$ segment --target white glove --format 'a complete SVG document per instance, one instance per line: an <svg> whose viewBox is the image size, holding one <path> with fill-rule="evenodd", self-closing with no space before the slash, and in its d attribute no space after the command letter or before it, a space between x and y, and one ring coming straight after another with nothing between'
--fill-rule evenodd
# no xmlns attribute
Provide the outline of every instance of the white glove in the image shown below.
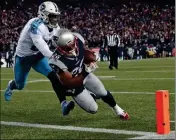
<svg viewBox="0 0 176 140"><path fill-rule="evenodd" d="M93 72L97 69L95 68L98 68L98 65L94 62L93 62L89 64L84 64L85 66L85 71L89 73Z"/></svg>
<svg viewBox="0 0 176 140"><path fill-rule="evenodd" d="M94 52L94 55L96 56L96 60L97 62L99 58L99 54L96 52Z"/></svg>

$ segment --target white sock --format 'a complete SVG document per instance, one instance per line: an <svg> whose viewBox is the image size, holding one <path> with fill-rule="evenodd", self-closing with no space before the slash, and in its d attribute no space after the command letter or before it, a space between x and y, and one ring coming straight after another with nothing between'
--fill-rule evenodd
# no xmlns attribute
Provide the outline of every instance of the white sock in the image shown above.
<svg viewBox="0 0 176 140"><path fill-rule="evenodd" d="M124 110L121 108L116 104L113 108L113 109L117 115L120 115L124 113Z"/></svg>

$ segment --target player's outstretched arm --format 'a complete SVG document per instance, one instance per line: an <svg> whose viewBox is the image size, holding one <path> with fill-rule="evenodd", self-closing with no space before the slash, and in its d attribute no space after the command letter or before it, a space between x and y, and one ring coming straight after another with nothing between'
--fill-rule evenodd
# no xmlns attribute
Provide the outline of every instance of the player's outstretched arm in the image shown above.
<svg viewBox="0 0 176 140"><path fill-rule="evenodd" d="M71 73L69 71L65 71L63 72L58 75L59 79L63 85L69 88L75 88L83 85L83 82L86 74L82 74L82 73L77 76L78 77L73 77Z"/></svg>
<svg viewBox="0 0 176 140"><path fill-rule="evenodd" d="M50 58L52 56L53 52L49 50L49 46L47 44L43 39L41 35L37 34L30 33L32 34L30 35L32 40L34 44L42 54L46 57Z"/></svg>
<svg viewBox="0 0 176 140"><path fill-rule="evenodd" d="M54 71L57 73L58 78L60 82L61 83L66 87L71 88L75 88L80 86L83 85L83 82L85 78L89 73L85 70L81 71L83 72L77 75L78 76L73 76L71 72L69 72L67 67L64 63L59 60L55 60L52 56L49 60L49 63L51 67L53 70Z"/></svg>

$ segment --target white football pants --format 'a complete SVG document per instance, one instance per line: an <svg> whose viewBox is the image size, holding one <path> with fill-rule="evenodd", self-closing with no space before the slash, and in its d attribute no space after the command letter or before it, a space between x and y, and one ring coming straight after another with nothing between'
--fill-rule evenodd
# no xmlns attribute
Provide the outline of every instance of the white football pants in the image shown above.
<svg viewBox="0 0 176 140"><path fill-rule="evenodd" d="M106 96L107 94L107 92L102 82L92 73L90 73L84 80L84 85L85 89L79 94L75 96L72 97L79 106L86 111L90 113L94 113L93 114L97 112L98 108L98 106L94 99L91 95L90 92L91 92L97 96L99 97Z"/></svg>

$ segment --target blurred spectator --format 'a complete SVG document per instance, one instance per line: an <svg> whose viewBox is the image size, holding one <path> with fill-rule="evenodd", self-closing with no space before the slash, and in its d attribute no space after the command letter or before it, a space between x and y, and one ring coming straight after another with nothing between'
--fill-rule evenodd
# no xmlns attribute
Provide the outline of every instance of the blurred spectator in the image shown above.
<svg viewBox="0 0 176 140"><path fill-rule="evenodd" d="M13 51L12 50L8 50L6 54L6 59L5 57L6 63L6 68L14 67L13 66Z"/></svg>
<svg viewBox="0 0 176 140"><path fill-rule="evenodd" d="M168 47L170 51L175 46L174 41L175 43L175 19L174 12L175 14L175 9L174 5L159 6L155 4L150 4L134 2L128 2L128 4L114 5L116 4L104 4L104 2L96 2L99 4L88 2L82 5L78 2L74 3L71 5L58 4L62 12L59 24L63 27L68 28L73 31L78 32L85 38L87 43L89 47L100 47L101 38L107 34L110 26L120 37L124 47L123 51L123 55L127 57L129 48L134 50L136 45L138 49L137 53L140 52L142 57L147 58L145 53L146 49L142 47L154 46L158 50L156 56L160 56L161 50L163 55L164 56L168 56ZM0 16L2 20L0 20L0 42L3 47L4 51L11 49L15 50L15 47L17 42L22 28L30 18L35 17L38 9L38 4L30 4L27 0L24 4L25 1L19 1L15 4L9 1L5 3L3 7L0 5Z"/></svg>

